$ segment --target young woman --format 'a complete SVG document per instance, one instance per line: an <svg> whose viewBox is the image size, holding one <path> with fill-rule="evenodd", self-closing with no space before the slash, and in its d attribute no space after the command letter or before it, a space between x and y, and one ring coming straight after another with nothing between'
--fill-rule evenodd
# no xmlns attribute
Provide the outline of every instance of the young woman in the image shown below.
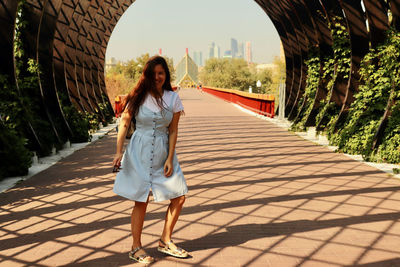
<svg viewBox="0 0 400 267"><path fill-rule="evenodd" d="M145 214L149 199L150 188L155 201L171 200L166 214L164 227L159 242L158 250L163 253L182 258L188 256L187 252L173 243L171 237L174 228L185 200L185 195L188 191L185 179L177 159L175 152L178 130L178 124L183 108L180 98L172 89L170 79L170 74L166 60L158 55L149 59L144 68L142 76L136 86L125 99L121 121L119 127L117 142L117 151L113 162L114 168L120 168L115 181L114 188L115 193L124 197L136 201L131 216L131 228L133 240L132 250L129 254L130 258L142 263L150 263L155 260L142 249L141 236ZM134 117L136 129L124 153L122 151L125 138L129 125Z"/></svg>

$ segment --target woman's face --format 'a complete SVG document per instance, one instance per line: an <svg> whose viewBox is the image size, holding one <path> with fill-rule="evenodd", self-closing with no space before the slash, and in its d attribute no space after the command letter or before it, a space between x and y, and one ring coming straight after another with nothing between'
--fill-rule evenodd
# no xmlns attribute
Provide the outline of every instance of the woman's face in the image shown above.
<svg viewBox="0 0 400 267"><path fill-rule="evenodd" d="M158 90L162 90L162 87L165 81L166 77L166 73L164 69L161 64L159 64L155 66L154 70L154 74L156 87Z"/></svg>

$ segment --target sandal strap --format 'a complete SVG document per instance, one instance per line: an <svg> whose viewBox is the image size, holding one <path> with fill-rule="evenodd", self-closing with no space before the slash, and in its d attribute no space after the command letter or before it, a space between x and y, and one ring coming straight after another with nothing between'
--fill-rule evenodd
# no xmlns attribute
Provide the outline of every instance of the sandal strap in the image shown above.
<svg viewBox="0 0 400 267"><path fill-rule="evenodd" d="M138 251L143 248L140 246L138 247L137 247L131 251L132 256L133 255Z"/></svg>
<svg viewBox="0 0 400 267"><path fill-rule="evenodd" d="M163 247L169 248L170 246L170 244L174 244L175 243L171 240L167 242L164 242L160 237L160 240L159 240L162 244L163 245L165 246Z"/></svg>
<svg viewBox="0 0 400 267"><path fill-rule="evenodd" d="M146 254L141 254L143 255L135 256L138 258L143 260L144 259L147 257L150 257L150 255Z"/></svg>
<svg viewBox="0 0 400 267"><path fill-rule="evenodd" d="M146 253L136 256L135 257L135 253L136 253L141 249L142 249L144 248L140 246L136 248L131 251L131 255L134 257L139 258L137 259L142 259L142 260L146 258L147 257L151 257L150 255L145 252Z"/></svg>

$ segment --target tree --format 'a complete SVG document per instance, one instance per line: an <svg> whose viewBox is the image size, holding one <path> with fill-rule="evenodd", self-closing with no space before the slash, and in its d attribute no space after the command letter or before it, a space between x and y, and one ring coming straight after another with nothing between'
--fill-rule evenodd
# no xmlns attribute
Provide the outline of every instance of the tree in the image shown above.
<svg viewBox="0 0 400 267"><path fill-rule="evenodd" d="M120 62L107 71L105 79L108 94L111 101L113 103L117 95L123 95L128 94L137 83L139 79L142 74L144 66L150 57L149 53L146 53L135 59L131 59L124 64ZM166 59L171 75L171 83L175 78L175 72L172 58L164 57Z"/></svg>
<svg viewBox="0 0 400 267"><path fill-rule="evenodd" d="M259 72L255 74L256 79L254 80L260 81L262 85L261 90L262 91L258 93L270 93L272 90L271 86L272 84L272 77L273 75L271 70L267 69L264 69Z"/></svg>
<svg viewBox="0 0 400 267"><path fill-rule="evenodd" d="M222 59L212 58L207 60L204 67L200 73L199 77L201 81L204 85L215 87L223 88L236 89L244 91L253 83L254 83L252 75L248 66L245 60L241 59L228 59L226 58Z"/></svg>

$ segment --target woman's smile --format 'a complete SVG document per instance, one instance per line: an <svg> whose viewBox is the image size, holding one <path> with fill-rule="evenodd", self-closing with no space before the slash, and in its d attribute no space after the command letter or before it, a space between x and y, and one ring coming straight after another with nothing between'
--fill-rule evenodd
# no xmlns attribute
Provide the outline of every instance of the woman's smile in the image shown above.
<svg viewBox="0 0 400 267"><path fill-rule="evenodd" d="M161 64L157 64L154 69L155 81L157 89L161 90L162 87L165 81L166 77L166 73L164 69Z"/></svg>

